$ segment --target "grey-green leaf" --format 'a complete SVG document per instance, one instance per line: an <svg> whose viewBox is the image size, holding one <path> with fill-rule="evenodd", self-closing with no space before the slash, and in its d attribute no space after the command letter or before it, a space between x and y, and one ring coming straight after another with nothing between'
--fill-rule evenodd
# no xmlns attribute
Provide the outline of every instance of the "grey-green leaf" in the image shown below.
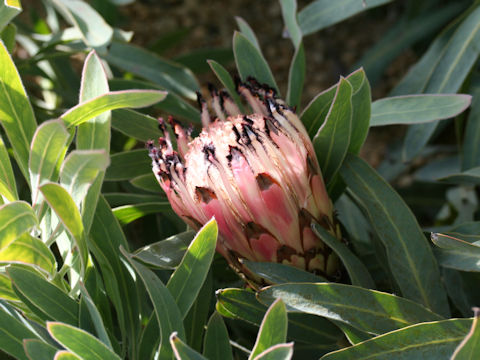
<svg viewBox="0 0 480 360"><path fill-rule="evenodd" d="M233 360L232 349L229 341L228 332L224 322L221 316L216 312L209 319L206 330L203 349L203 354L207 359L214 360Z"/></svg>

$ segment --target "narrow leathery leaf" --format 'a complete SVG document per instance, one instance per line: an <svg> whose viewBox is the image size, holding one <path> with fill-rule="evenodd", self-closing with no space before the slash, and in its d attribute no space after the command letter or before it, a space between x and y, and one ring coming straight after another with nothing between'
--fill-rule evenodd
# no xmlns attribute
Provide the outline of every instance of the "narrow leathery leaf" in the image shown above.
<svg viewBox="0 0 480 360"><path fill-rule="evenodd" d="M226 69L222 65L217 62L213 60L207 60L208 63L212 70L225 88L226 88L229 94L233 99L236 104L243 113L244 107L240 98L236 90L234 81Z"/></svg>
<svg viewBox="0 0 480 360"><path fill-rule="evenodd" d="M303 87L305 78L306 68L306 63L304 47L302 41L296 50L290 65L289 74L288 87L286 100L288 105L292 107L297 108L300 106Z"/></svg>
<svg viewBox="0 0 480 360"><path fill-rule="evenodd" d="M32 107L24 88L19 74L10 55L2 41L0 41L0 62L2 65L0 68L0 122L11 144L15 158L25 178L29 181L28 168L28 162L30 150L30 144L37 126Z"/></svg>
<svg viewBox="0 0 480 360"><path fill-rule="evenodd" d="M0 29L0 38L4 43L9 53L13 53L15 50L16 42L17 28L15 24L11 23L9 23L2 29L4 30Z"/></svg>
<svg viewBox="0 0 480 360"><path fill-rule="evenodd" d="M22 11L22 7L20 1L21 0L2 0L0 3L0 33L6 25L16 16Z"/></svg>
<svg viewBox="0 0 480 360"><path fill-rule="evenodd" d="M9 201L13 201L18 200L18 196L17 192L16 183L13 171L9 157L7 149L5 145L1 136L0 137L0 196L5 196Z"/></svg>
<svg viewBox="0 0 480 360"><path fill-rule="evenodd" d="M92 299L83 285L81 285L80 290L82 297L82 301L85 303L95 328L96 333L100 341L104 343L109 349L113 350L112 345L108 336L107 331L104 324L100 313Z"/></svg>
<svg viewBox="0 0 480 360"><path fill-rule="evenodd" d="M358 154L367 136L370 125L371 113L371 94L370 85L366 76L364 69L360 68L346 77L346 79L352 86L353 90L352 97L352 126L350 142L348 150L351 153Z"/></svg>
<svg viewBox="0 0 480 360"><path fill-rule="evenodd" d="M207 359L214 360L233 360L232 348L229 341L228 332L224 322L221 316L216 312L210 317L208 322L205 336L203 350L203 354Z"/></svg>
<svg viewBox="0 0 480 360"><path fill-rule="evenodd" d="M186 68L170 61L164 59L151 52L129 44L117 42L113 42L110 47L108 54L104 57L109 63L122 69L133 73L160 85L167 90L178 94L184 96L189 99L194 100L196 97L195 91L199 90L199 86L197 81L192 72Z"/></svg>
<svg viewBox="0 0 480 360"><path fill-rule="evenodd" d="M347 80L342 78L337 86L336 93L325 120L313 138L313 143L324 179L327 183L332 180L340 167L347 152L350 141L351 133L352 109L352 87Z"/></svg>
<svg viewBox="0 0 480 360"><path fill-rule="evenodd" d="M309 103L300 116L303 123L310 137L313 138L323 124L328 113L331 105L335 97L337 90L337 85L336 85L326 90L325 90L319 94L313 99Z"/></svg>
<svg viewBox="0 0 480 360"><path fill-rule="evenodd" d="M212 272L210 271L202 287L188 313L184 319L184 324L186 331L186 336L187 344L197 351L201 352L204 339L204 335L206 328L206 326L214 293Z"/></svg>
<svg viewBox="0 0 480 360"><path fill-rule="evenodd" d="M475 86L471 86L474 90L470 92L473 94L471 107L464 133L464 138L462 150L462 169L463 171L480 166L480 121L477 120L480 118L480 86L478 78Z"/></svg>
<svg viewBox="0 0 480 360"><path fill-rule="evenodd" d="M49 360L53 359L57 351L57 348L43 341L35 339L27 339L23 341L23 345L25 352L29 359L44 360Z"/></svg>
<svg viewBox="0 0 480 360"><path fill-rule="evenodd" d="M96 338L83 330L70 325L57 322L47 322L47 329L53 338L72 353L83 359L95 359L110 360L119 359L121 358L104 344Z"/></svg>
<svg viewBox="0 0 480 360"><path fill-rule="evenodd" d="M27 233L25 233L0 251L0 263L7 264L15 263L29 265L45 271L46 273L53 274L56 268L56 263L54 255L46 245L39 239L34 237Z"/></svg>
<svg viewBox="0 0 480 360"><path fill-rule="evenodd" d="M480 8L477 7L458 27L453 34L444 48L442 54L433 68L430 64L430 75L428 82L422 90L422 92L429 93L456 93L460 88L476 62L480 52ZM403 160L410 160L417 155L430 139L438 125L438 122L414 125L408 129L404 144Z"/></svg>
<svg viewBox="0 0 480 360"><path fill-rule="evenodd" d="M32 201L34 208L43 200L40 195L39 188L45 181L57 181L60 165L66 153L70 137L70 135L62 122L57 120L51 120L43 123L38 127L33 138L31 148L29 160L29 166L30 180L32 191Z"/></svg>
<svg viewBox="0 0 480 360"><path fill-rule="evenodd" d="M456 116L464 111L470 105L472 97L470 95L438 94L434 95L427 94L423 95L416 95L392 97L378 100L372 103L371 126L379 126L397 124L407 124L422 123L451 118Z"/></svg>
<svg viewBox="0 0 480 360"><path fill-rule="evenodd" d="M402 199L380 175L361 159L353 155L348 155L340 171L343 180L355 194L368 215L370 222L386 249L389 266L402 292L403 296L419 303L442 315L449 315L449 310L445 291L441 283L439 270L431 249L422 231L410 209L406 205Z"/></svg>
<svg viewBox="0 0 480 360"><path fill-rule="evenodd" d="M365 2L354 0L338 0L333 2L328 0L317 0L312 2L301 10L298 14L298 20L301 30L304 35L310 34L337 23L365 10L385 4L386 4L393 0L370 0Z"/></svg>
<svg viewBox="0 0 480 360"><path fill-rule="evenodd" d="M18 266L12 266L8 268L7 272L12 280L14 285L21 293L25 297L52 319L74 325L78 323L78 315L79 307L77 302L71 298L59 288L46 280L42 277L31 271Z"/></svg>
<svg viewBox="0 0 480 360"><path fill-rule="evenodd" d="M55 355L54 359L52 360L81 360L83 359L71 352L63 350L59 350Z"/></svg>
<svg viewBox="0 0 480 360"><path fill-rule="evenodd" d="M159 324L161 338L159 347L160 351L160 356L172 356L172 349L168 340L168 336L175 331L178 332L180 337L185 338L185 332L182 321L183 317L172 295L167 288L157 276L150 270L130 257L122 248L123 255L125 256L143 282L155 309L156 317Z"/></svg>
<svg viewBox="0 0 480 360"><path fill-rule="evenodd" d="M80 212L74 201L65 188L58 184L54 183L46 183L39 188L48 204L56 214L66 229L74 239L81 261L83 271L87 265L88 252L85 232Z"/></svg>
<svg viewBox="0 0 480 360"><path fill-rule="evenodd" d="M372 359L372 358L381 360L394 359L405 360L418 358L441 359L449 359L456 347L462 340L465 336L472 321L471 319L451 319L447 320L417 324L381 335L351 347L333 352L322 357L322 360Z"/></svg>
<svg viewBox="0 0 480 360"><path fill-rule="evenodd" d="M250 26L242 17L237 16L236 15L235 20L240 31L255 47L259 52L261 52L261 48L259 44L258 40L253 30Z"/></svg>
<svg viewBox="0 0 480 360"><path fill-rule="evenodd" d="M344 334L347 339L350 343L350 344L355 345L360 342L365 341L372 338L373 336L354 327L340 321L332 321Z"/></svg>
<svg viewBox="0 0 480 360"><path fill-rule="evenodd" d="M107 154L104 150L75 150L70 153L64 161L60 170L60 182L72 197L78 208L85 198L91 186L99 174L105 171L109 164L109 158Z"/></svg>
<svg viewBox="0 0 480 360"><path fill-rule="evenodd" d="M128 335L130 339L137 339L138 300L138 294L131 269L126 266L121 256L120 247L128 248L127 241L120 225L113 214L106 200L100 195L92 225L88 239L89 248L96 260L103 277L105 286L105 290L114 307L117 314L119 326L123 333Z"/></svg>
<svg viewBox="0 0 480 360"><path fill-rule="evenodd" d="M166 95L165 91L151 90L127 90L125 91L113 91L93 98L75 106L63 114L61 118L65 123L67 127L77 126L91 119L96 117L106 111L122 108L132 107L133 108L140 108L150 106L164 99Z"/></svg>
<svg viewBox="0 0 480 360"><path fill-rule="evenodd" d="M376 335L424 321L434 321L439 320L443 318L420 305L409 300L390 294L349 285L330 283L318 283L314 284L308 283L294 283L270 286L262 289L258 292L257 297L262 303L270 304L276 299L281 298L287 306L288 311L305 312L344 322L362 331Z"/></svg>
<svg viewBox="0 0 480 360"><path fill-rule="evenodd" d="M147 150L143 149L135 149L137 150L128 151L115 154L111 156L111 162L106 172L105 180L110 181L127 180L142 175L148 174L152 172L151 167L151 159L149 158Z"/></svg>
<svg viewBox="0 0 480 360"><path fill-rule="evenodd" d="M438 178L438 180L449 183L459 184L476 185L480 184L480 166L476 166L478 167L471 168L463 172L457 173L452 173L442 177Z"/></svg>
<svg viewBox="0 0 480 360"><path fill-rule="evenodd" d="M479 308L474 308L475 313L469 333L465 337L455 350L450 360L465 360L469 359L473 360L478 357L478 355L480 352L480 335L479 314Z"/></svg>
<svg viewBox="0 0 480 360"><path fill-rule="evenodd" d="M441 249L436 249L435 254L440 265L449 268L465 271L469 271L480 272L480 246L446 234L431 233L431 241Z"/></svg>
<svg viewBox="0 0 480 360"><path fill-rule="evenodd" d="M283 18L286 29L288 33L288 36L291 40L296 50L301 46L302 36L302 32L299 25L297 21L297 5L296 1L286 0L281 0L280 2L282 13Z"/></svg>
<svg viewBox="0 0 480 360"><path fill-rule="evenodd" d="M147 215L171 210L171 204L167 201L162 202L150 202L138 204L120 206L113 209L113 213L122 226L130 223L137 219Z"/></svg>
<svg viewBox="0 0 480 360"><path fill-rule="evenodd" d="M351 281L353 285L360 286L369 289L375 289L375 284L372 278L364 264L341 242L322 227L316 223L312 223L312 229L322 240L329 247L336 253L346 268Z"/></svg>
<svg viewBox="0 0 480 360"><path fill-rule="evenodd" d="M256 356L253 360L290 360L293 355L293 348L294 344L292 341L291 343L279 344L272 346Z"/></svg>
<svg viewBox="0 0 480 360"><path fill-rule="evenodd" d="M145 141L158 138L162 136L162 134L158 128L158 120L152 117L135 111L130 109L120 109L112 111L112 128L138 140Z"/></svg>
<svg viewBox="0 0 480 360"><path fill-rule="evenodd" d="M99 13L86 2L77 0L52 0L58 9L68 22L78 29L85 44L93 48L99 48L107 46L110 42L113 36L113 30L105 21Z"/></svg>
<svg viewBox="0 0 480 360"><path fill-rule="evenodd" d="M258 355L272 346L286 342L288 321L287 320L287 314L285 305L281 299L278 299L274 301L265 314L260 327L255 344L249 357L249 359L253 359Z"/></svg>
<svg viewBox="0 0 480 360"><path fill-rule="evenodd" d="M284 264L279 263L257 262L247 260L243 260L242 263L249 271L271 283L276 284L291 282L327 282L327 280L321 276Z"/></svg>
<svg viewBox="0 0 480 360"><path fill-rule="evenodd" d="M158 196L162 194L157 195L149 194L129 193L113 192L111 193L104 193L103 195L108 202L110 206L114 207L129 204L137 204L153 202L159 202L165 200L166 197Z"/></svg>
<svg viewBox="0 0 480 360"><path fill-rule="evenodd" d="M6 202L12 202L18 200L18 196L17 194L12 192L10 188L4 181L0 179L0 205L2 205Z"/></svg>
<svg viewBox="0 0 480 360"><path fill-rule="evenodd" d="M8 300L13 301L17 301L19 300L12 288L12 286L10 278L2 273L0 273L0 299Z"/></svg>
<svg viewBox="0 0 480 360"><path fill-rule="evenodd" d="M342 336L342 332L327 319L315 315L304 313L290 313L288 316L288 338L296 341L326 344L335 344ZM262 320L267 309L267 307L257 301L253 292L240 289L221 289L216 292L217 299L216 310L223 316L235 319L241 319L255 325L260 326Z"/></svg>
<svg viewBox="0 0 480 360"><path fill-rule="evenodd" d="M28 203L21 201L16 201L0 206L0 250L2 250L12 242L36 225L38 221L32 209Z"/></svg>
<svg viewBox="0 0 480 360"><path fill-rule="evenodd" d="M139 260L148 265L162 269L174 269L179 265L195 235L195 231L189 231L180 233L160 241L146 246L135 251L132 255L135 259Z"/></svg>
<svg viewBox="0 0 480 360"><path fill-rule="evenodd" d="M135 187L139 189L154 193L157 193L162 190L153 172L149 173L144 175L140 175L135 177L130 180L130 183Z"/></svg>
<svg viewBox="0 0 480 360"><path fill-rule="evenodd" d="M170 336L169 340L175 356L176 360L208 360L197 352L191 348L185 343L177 336L177 332L173 332Z"/></svg>
<svg viewBox="0 0 480 360"><path fill-rule="evenodd" d="M77 127L76 144L78 150L103 150L108 159L108 154L110 150L111 126L111 112L108 111L86 121ZM85 61L82 74L79 103L86 101L109 92L109 88L107 75L99 57L95 51L90 52ZM90 229L101 188L104 176L105 168L102 166L95 178L90 181L82 181L83 185L83 190L87 190L85 197L84 203L81 210L85 228L87 233ZM79 204L79 200L77 196L73 196L76 203ZM93 175L94 170L87 171ZM79 199L84 197L80 194ZM82 174L86 173L85 169Z"/></svg>
<svg viewBox="0 0 480 360"><path fill-rule="evenodd" d="M154 310L149 317L148 322L143 328L139 342L138 348L139 350L139 359L152 359L155 357L155 353L157 352L160 339L158 335L160 330L156 316Z"/></svg>
<svg viewBox="0 0 480 360"><path fill-rule="evenodd" d="M235 60L240 77L242 81L246 81L248 77L252 77L262 84L266 84L276 90L278 95L280 94L272 73L265 59L261 53L247 37L241 33L235 32L233 39L233 45Z"/></svg>
<svg viewBox="0 0 480 360"><path fill-rule="evenodd" d="M183 318L186 316L204 282L211 264L216 247L218 232L218 227L214 217L201 228L194 239L190 244L181 262L168 281L167 287L177 304Z"/></svg>
<svg viewBox="0 0 480 360"><path fill-rule="evenodd" d="M167 95L164 100L154 105L155 108L162 110L171 115L180 117L194 123L201 123L200 116L200 111L195 107L178 95L170 91ZM133 88L138 89L144 89L165 90L165 88L149 81L144 81L136 79L122 79L117 78L109 81L112 90L128 90Z"/></svg>
<svg viewBox="0 0 480 360"><path fill-rule="evenodd" d="M13 316L5 309L2 302L0 302L0 349L14 357L21 360L28 360L23 347L23 339L37 339L37 336L21 322Z"/></svg>

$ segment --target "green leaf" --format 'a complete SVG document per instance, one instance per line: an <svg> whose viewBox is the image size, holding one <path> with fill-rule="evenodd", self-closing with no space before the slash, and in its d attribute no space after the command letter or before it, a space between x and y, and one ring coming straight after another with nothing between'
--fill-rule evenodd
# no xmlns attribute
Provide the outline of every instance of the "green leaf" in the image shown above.
<svg viewBox="0 0 480 360"><path fill-rule="evenodd" d="M280 0L281 9L284 22L286 28L288 32L288 36L289 36L294 46L298 50L301 45L302 39L302 32L299 25L297 21L297 5L296 1L288 0Z"/></svg>
<svg viewBox="0 0 480 360"><path fill-rule="evenodd" d="M60 165L64 157L68 147L70 135L61 121L55 120L51 120L43 123L38 127L33 138L31 148L29 160L29 166L30 180L32 192L32 203L35 209L43 200L39 191L40 186L47 181L57 181ZM42 212L37 209L39 215Z"/></svg>
<svg viewBox="0 0 480 360"><path fill-rule="evenodd" d="M445 176L438 178L439 180L450 183L459 184L463 184L476 185L480 183L480 166L475 167L460 173L451 173Z"/></svg>
<svg viewBox="0 0 480 360"><path fill-rule="evenodd" d="M37 337L32 331L10 313L3 303L3 301L0 301L0 349L18 359L23 360L28 360L23 347L23 339L36 339Z"/></svg>
<svg viewBox="0 0 480 360"><path fill-rule="evenodd" d="M464 111L470 105L471 99L471 95L457 95L451 94L439 95L430 95L415 95L384 98L376 101L372 103L371 126L380 126L396 124L413 124L422 123L451 118L456 116Z"/></svg>
<svg viewBox="0 0 480 360"><path fill-rule="evenodd" d="M185 338L185 332L182 321L183 317L172 295L167 288L157 276L150 270L130 257L122 248L121 250L123 254L127 259L141 279L146 289L153 304L160 330L161 339L159 348L160 350L160 358L169 356L171 358L172 350L168 341L167 337L175 331L179 333L182 338Z"/></svg>
<svg viewBox="0 0 480 360"><path fill-rule="evenodd" d="M427 359L448 359L461 341L468 331L468 327L471 323L471 319L452 319L442 321L417 324L373 338L354 346L325 355L322 360L376 359L380 360L395 359L401 360L426 358Z"/></svg>
<svg viewBox="0 0 480 360"><path fill-rule="evenodd" d="M105 180L110 181L127 180L138 176L152 173L151 159L148 155L148 151L145 149L138 149L134 150L118 153L111 156L111 162L106 172Z"/></svg>
<svg viewBox="0 0 480 360"><path fill-rule="evenodd" d="M59 350L55 355L54 360L81 360L83 359L79 357L73 353L63 350Z"/></svg>
<svg viewBox="0 0 480 360"><path fill-rule="evenodd" d="M130 107L135 108L140 108L150 106L164 99L166 95L165 91L151 90L127 90L123 91L112 91L83 102L64 113L61 118L66 123L67 127L77 126L91 119L96 117L106 111L122 108Z"/></svg>
<svg viewBox="0 0 480 360"><path fill-rule="evenodd" d="M151 359L155 358L155 353L157 352L160 339L158 335L160 331L156 315L154 310L148 319L148 323L144 327L139 341L138 350L138 359Z"/></svg>
<svg viewBox="0 0 480 360"><path fill-rule="evenodd" d="M139 249L132 254L134 258L141 261L150 266L157 267L161 269L174 269L179 265L195 235L195 231L187 231L172 236L168 238L155 243L151 244Z"/></svg>
<svg viewBox="0 0 480 360"><path fill-rule="evenodd" d="M365 266L343 243L333 236L325 229L316 223L312 222L312 231L329 247L336 253L342 262L346 269L353 285L359 286L370 289L375 289L375 284L373 280Z"/></svg>
<svg viewBox="0 0 480 360"><path fill-rule="evenodd" d="M271 347L267 349L254 358L253 360L290 360L293 355L293 342L286 344L278 344Z"/></svg>
<svg viewBox="0 0 480 360"><path fill-rule="evenodd" d="M439 270L431 249L410 209L406 205L402 199L380 175L361 159L352 155L348 155L340 171L342 178L356 196L369 217L372 226L375 230L379 238L385 246L387 253L388 261L394 277L404 296L426 306L437 313L444 315L450 314L445 291L441 283Z"/></svg>
<svg viewBox="0 0 480 360"><path fill-rule="evenodd" d="M0 206L0 250L4 249L10 244L37 224L37 219L32 209L28 203L21 201L16 201Z"/></svg>
<svg viewBox="0 0 480 360"><path fill-rule="evenodd" d="M1 39L4 43L9 53L13 53L15 49L16 43L17 28L15 24L11 23L10 23L2 30L0 30L0 37Z"/></svg>
<svg viewBox="0 0 480 360"><path fill-rule="evenodd" d="M137 176L131 179L130 182L133 186L139 189L155 193L160 193L163 191L160 186L153 172L151 172L148 174Z"/></svg>
<svg viewBox="0 0 480 360"><path fill-rule="evenodd" d="M218 232L218 227L214 217L201 228L194 239L190 244L180 264L168 281L167 287L177 304L183 318L185 317L196 298L204 282L210 267L216 247Z"/></svg>
<svg viewBox="0 0 480 360"><path fill-rule="evenodd" d="M162 196L158 195L147 194L131 193L125 193L104 193L103 195L110 205L110 206L114 207L123 205L128 204L138 204L152 202L159 202L165 200L166 198Z"/></svg>
<svg viewBox="0 0 480 360"><path fill-rule="evenodd" d="M390 294L349 285L333 283L297 283L295 284L284 284L265 287L258 292L257 297L262 303L269 304L275 300L281 298L287 306L287 310L297 312L304 312L343 322L365 332L373 334L381 334L420 322L441 320L441 317L418 304L406 299Z"/></svg>
<svg viewBox="0 0 480 360"><path fill-rule="evenodd" d="M313 138L317 133L319 129L323 124L328 113L337 91L337 85L325 90L312 99L300 116L303 123L310 137Z"/></svg>
<svg viewBox="0 0 480 360"><path fill-rule="evenodd" d="M44 342L40 340L34 339L27 339L23 341L23 345L25 352L29 359L42 360L49 360L53 359L57 351L57 348Z"/></svg>
<svg viewBox="0 0 480 360"><path fill-rule="evenodd" d="M79 306L77 302L71 298L59 288L46 280L41 276L31 271L17 265L8 267L7 273L11 278L16 289L27 299L45 314L47 318L64 322L72 325L78 323L78 318Z"/></svg>
<svg viewBox="0 0 480 360"><path fill-rule="evenodd" d="M1 136L0 137L0 200L2 195L9 201L13 201L18 200L18 196L15 179L12 167L10 161L7 148L6 147Z"/></svg>
<svg viewBox="0 0 480 360"><path fill-rule="evenodd" d="M243 264L249 271L271 283L276 284L291 282L327 282L327 280L321 276L300 269L286 264L265 262L255 262L247 260L243 260Z"/></svg>
<svg viewBox="0 0 480 360"><path fill-rule="evenodd" d="M199 90L199 86L197 81L191 71L184 67L160 57L155 54L143 49L129 44L117 42L113 42L110 47L108 53L105 57L109 63L160 85L168 90L192 100L196 99L195 91Z"/></svg>
<svg viewBox="0 0 480 360"><path fill-rule="evenodd" d="M233 360L232 349L229 341L228 332L224 322L221 316L217 312L213 313L208 322L204 342L203 350L203 354L207 359L214 360Z"/></svg>
<svg viewBox="0 0 480 360"><path fill-rule="evenodd" d="M207 47L188 51L188 53L183 54L174 58L175 61L180 64L188 68L197 74L202 74L208 72L210 68L207 62L209 59L217 61L226 65L233 62L233 53L231 48L227 47Z"/></svg>
<svg viewBox="0 0 480 360"><path fill-rule="evenodd" d="M28 168L28 162L30 150L30 144L37 126L31 105L24 88L18 72L11 57L2 41L0 41L0 62L2 65L0 68L0 121L11 144L15 158L25 178L29 181Z"/></svg>
<svg viewBox="0 0 480 360"><path fill-rule="evenodd" d="M158 127L158 120L150 116L128 109L120 109L112 111L112 126L115 130L119 131L128 136L144 142L152 139L156 139L163 136Z"/></svg>
<svg viewBox="0 0 480 360"><path fill-rule="evenodd" d="M422 91L426 93L455 93L459 90L475 63L480 53L480 7L477 7L458 27L443 49L441 56L435 63L429 65L429 78ZM404 143L403 156L404 160L410 160L418 154L432 136L439 122L432 122L434 123L416 125L409 128Z"/></svg>
<svg viewBox="0 0 480 360"><path fill-rule="evenodd" d="M77 150L103 150L107 156L107 162L110 149L111 128L111 112L105 112L97 116L86 121L78 126L76 137ZM84 63L82 74L79 103L87 101L101 95L109 92L108 79L100 59L93 50L87 57ZM82 216L87 234L90 229L101 188L104 176L105 169L101 163L97 163L98 168L98 172L94 179L89 180L85 179L81 182L84 184L83 188L87 190L86 197L82 209ZM91 167L93 160L89 162L90 167L84 163L89 170L84 169L81 173L84 175L88 172L92 175L96 171ZM79 201L74 197L78 206Z"/></svg>
<svg viewBox="0 0 480 360"><path fill-rule="evenodd" d="M169 92L164 100L154 105L154 107L174 116L182 117L190 122L199 124L201 123L200 116L200 111L174 92ZM109 81L113 91L114 90L128 90L133 88L138 89L150 89L165 90L165 88L159 85L149 82L136 79L129 79L117 78Z"/></svg>
<svg viewBox="0 0 480 360"><path fill-rule="evenodd" d="M272 346L286 342L288 324L285 303L280 299L276 299L266 312L261 324L257 337L256 342L248 359L254 359L258 355Z"/></svg>
<svg viewBox="0 0 480 360"><path fill-rule="evenodd" d="M280 94L272 73L265 59L261 53L247 37L241 33L235 32L233 39L233 45L235 60L240 77L245 82L249 76L254 78L260 83L268 85L277 91L277 94Z"/></svg>
<svg viewBox="0 0 480 360"><path fill-rule="evenodd" d="M79 288L82 295L81 301L85 304L88 310L89 315L93 323L96 333L98 336L99 340L103 342L108 348L113 350L112 345L108 336L107 331L104 324L100 313L95 304L93 300L88 293L85 287L83 285Z"/></svg>
<svg viewBox="0 0 480 360"><path fill-rule="evenodd" d="M287 96L286 100L288 105L296 108L300 106L306 70L306 65L305 54L304 50L303 43L300 43L293 57L292 61L290 65L288 85Z"/></svg>
<svg viewBox="0 0 480 360"><path fill-rule="evenodd" d="M73 238L78 252L79 252L83 271L87 268L86 267L88 256L88 251L85 232L80 212L74 201L65 188L58 184L54 183L46 183L39 188L48 204L56 214L66 229Z"/></svg>
<svg viewBox="0 0 480 360"><path fill-rule="evenodd" d="M169 340L173 350L176 359L179 360L207 360L207 359L184 343L177 335L177 332L173 332L170 336Z"/></svg>
<svg viewBox="0 0 480 360"><path fill-rule="evenodd" d="M120 206L113 209L113 213L120 223L122 225L127 225L135 220L147 215L166 211L171 210L171 204L167 201L162 202L150 202L138 204Z"/></svg>
<svg viewBox="0 0 480 360"><path fill-rule="evenodd" d="M471 271L480 272L480 246L476 243L471 243L456 237L445 234L433 233L431 235L431 239L434 244L440 248L435 251L439 265L446 267L464 271Z"/></svg>
<svg viewBox="0 0 480 360"><path fill-rule="evenodd" d="M480 118L480 82L473 88L472 95L472 103L466 126L464 132L464 138L462 150L462 170L468 170L472 168L480 166L480 121L477 120Z"/></svg>
<svg viewBox="0 0 480 360"><path fill-rule="evenodd" d="M334 1L324 0L317 0L312 2L301 10L298 14L298 20L301 30L304 35L310 34L344 20L358 13L366 10L375 7L391 2L393 0L371 0L364 2L357 0L338 0Z"/></svg>
<svg viewBox="0 0 480 360"><path fill-rule="evenodd" d="M258 40L253 30L250 26L242 17L237 16L236 15L235 20L240 31L255 47L261 54L261 48L259 44Z"/></svg>
<svg viewBox="0 0 480 360"><path fill-rule="evenodd" d="M29 265L41 269L50 274L54 274L56 267L55 257L47 246L39 239L34 237L27 233L25 233L0 251L0 263L9 264L13 263Z"/></svg>
<svg viewBox="0 0 480 360"><path fill-rule="evenodd" d="M79 31L83 40L87 46L94 48L101 48L107 46L113 38L113 30L97 12L86 2L78 0L51 0L65 19Z"/></svg>
<svg viewBox="0 0 480 360"><path fill-rule="evenodd" d="M22 11L22 7L20 1L21 0L4 0L0 1L0 33L6 25L16 16Z"/></svg>
<svg viewBox="0 0 480 360"><path fill-rule="evenodd" d="M325 120L313 138L313 143L324 179L327 183L332 180L339 169L347 152L350 141L351 134L352 110L352 87L346 79L342 78L337 86L336 93Z"/></svg>
<svg viewBox="0 0 480 360"><path fill-rule="evenodd" d="M218 63L213 60L207 60L208 63L212 70L225 88L226 88L229 94L242 112L245 111L241 100L236 90L235 84L233 80L228 72L222 65Z"/></svg>
<svg viewBox="0 0 480 360"><path fill-rule="evenodd" d="M104 150L74 150L67 156L62 165L60 172L60 182L70 195L75 203L79 208L92 185L99 174L105 171L105 170L109 164L109 158Z"/></svg>
<svg viewBox="0 0 480 360"><path fill-rule="evenodd" d="M479 317L479 308L474 308L475 312L470 331L455 350L452 356L451 355L451 360L465 360L469 359L473 360L478 357L478 354L480 354L480 326L478 321Z"/></svg>
<svg viewBox="0 0 480 360"><path fill-rule="evenodd" d="M201 352L203 341L203 337L212 302L212 296L214 293L213 284L213 278L210 270L202 287L188 313L184 319L184 324L186 331L186 336L187 344L197 351Z"/></svg>
<svg viewBox="0 0 480 360"><path fill-rule="evenodd" d="M47 322L47 329L54 339L67 349L82 359L87 360L105 360L116 359L120 360L120 357L111 350L104 344L96 338L83 330L70 325L65 324L58 322Z"/></svg>

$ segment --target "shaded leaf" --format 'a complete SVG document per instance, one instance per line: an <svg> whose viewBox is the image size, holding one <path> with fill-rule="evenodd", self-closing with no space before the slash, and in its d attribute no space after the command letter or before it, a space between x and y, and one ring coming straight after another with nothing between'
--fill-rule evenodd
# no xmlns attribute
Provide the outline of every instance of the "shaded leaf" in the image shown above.
<svg viewBox="0 0 480 360"><path fill-rule="evenodd" d="M145 149L138 149L114 154L111 157L111 162L106 172L105 179L107 181L127 180L138 176L152 173L151 159L148 155L148 151Z"/></svg>
<svg viewBox="0 0 480 360"><path fill-rule="evenodd" d="M205 336L203 350L203 354L207 359L214 360L233 360L232 349L229 341L228 332L224 322L221 316L216 312L210 317L208 322Z"/></svg>
<svg viewBox="0 0 480 360"><path fill-rule="evenodd" d="M10 161L7 149L5 145L1 136L0 137L0 200L2 195L9 201L13 201L18 200L18 196L17 192L16 183L12 167Z"/></svg>
<svg viewBox="0 0 480 360"><path fill-rule="evenodd" d="M277 284L291 282L327 282L327 280L321 276L300 269L286 264L266 262L255 262L247 260L243 260L243 265L250 271L256 275L274 284Z"/></svg>
<svg viewBox="0 0 480 360"><path fill-rule="evenodd" d="M480 328L478 318L479 320L479 308L474 308L475 312L470 331L458 346L455 350L450 360L465 360L469 359L473 360L478 357L478 354L480 354Z"/></svg>
<svg viewBox="0 0 480 360"><path fill-rule="evenodd" d="M49 360L53 359L57 351L57 348L44 342L40 340L34 339L23 339L23 344L25 352L29 359L34 360L32 359L39 360Z"/></svg>
<svg viewBox="0 0 480 360"><path fill-rule="evenodd" d="M0 33L6 25L16 16L22 11L22 7L20 1L21 0L2 0L0 3Z"/></svg>
<svg viewBox="0 0 480 360"><path fill-rule="evenodd" d="M186 344L178 337L176 332L171 334L169 340L171 345L176 359L179 360L208 360L197 352L191 348Z"/></svg>
<svg viewBox="0 0 480 360"><path fill-rule="evenodd" d="M292 358L293 352L293 342L286 344L278 344L271 347L267 349L254 358L254 360L288 360Z"/></svg>

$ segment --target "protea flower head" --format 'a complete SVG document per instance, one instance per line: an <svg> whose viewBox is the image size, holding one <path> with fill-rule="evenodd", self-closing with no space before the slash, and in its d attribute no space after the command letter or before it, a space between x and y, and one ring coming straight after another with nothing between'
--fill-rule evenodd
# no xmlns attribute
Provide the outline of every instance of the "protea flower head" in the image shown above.
<svg viewBox="0 0 480 360"><path fill-rule="evenodd" d="M248 83L238 83L237 90L251 108L250 114L242 114L227 93L210 88L212 94L211 105L216 117L210 116L206 101L199 95L203 128L200 134L192 140L190 133L169 116L169 122L175 132L178 151L174 150L164 122L160 118L160 128L164 134L157 148L151 140L148 145L154 173L176 213L192 228L198 229L215 215L219 230L217 251L223 255L235 269L242 271L241 259L265 262L277 262L289 264L305 270L331 276L338 271L338 260L332 252L312 231L310 226L313 219L340 239L340 233L312 144L298 116L281 100L277 98L273 89L249 79Z"/></svg>

